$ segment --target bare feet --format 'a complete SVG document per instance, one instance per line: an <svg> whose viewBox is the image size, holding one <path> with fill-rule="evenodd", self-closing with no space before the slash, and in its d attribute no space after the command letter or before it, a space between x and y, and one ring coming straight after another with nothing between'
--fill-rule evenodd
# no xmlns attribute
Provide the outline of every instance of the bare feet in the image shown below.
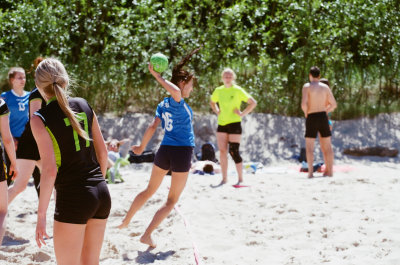
<svg viewBox="0 0 400 265"><path fill-rule="evenodd" d="M218 187L223 185L227 183L227 182L228 181L223 179L217 186Z"/></svg>
<svg viewBox="0 0 400 265"><path fill-rule="evenodd" d="M215 188L220 187L227 183L227 182L223 180L217 185L212 185L211 183L210 187Z"/></svg>
<svg viewBox="0 0 400 265"><path fill-rule="evenodd" d="M309 173L308 176L308 178L314 178L313 173Z"/></svg>
<svg viewBox="0 0 400 265"><path fill-rule="evenodd" d="M333 175L333 174L332 170L327 171L329 170L325 170L323 176L324 177L332 177Z"/></svg>
<svg viewBox="0 0 400 265"><path fill-rule="evenodd" d="M235 185L237 186L242 184L243 182L243 180L239 180Z"/></svg>
<svg viewBox="0 0 400 265"><path fill-rule="evenodd" d="M142 234L144 235L140 238L140 242L148 245L153 248L157 247L156 246L156 244L151 237L151 235Z"/></svg>
<svg viewBox="0 0 400 265"><path fill-rule="evenodd" d="M118 226L117 227L117 228L122 229L128 227L129 223L130 222L126 222L125 220Z"/></svg>

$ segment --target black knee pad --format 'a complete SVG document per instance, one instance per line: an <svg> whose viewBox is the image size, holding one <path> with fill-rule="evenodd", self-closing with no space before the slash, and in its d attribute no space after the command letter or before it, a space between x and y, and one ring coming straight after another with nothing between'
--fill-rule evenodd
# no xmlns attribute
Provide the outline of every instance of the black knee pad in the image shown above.
<svg viewBox="0 0 400 265"><path fill-rule="evenodd" d="M239 148L240 144L238 143L233 143L229 142L229 153L236 164L241 163L242 161L242 159L239 153Z"/></svg>

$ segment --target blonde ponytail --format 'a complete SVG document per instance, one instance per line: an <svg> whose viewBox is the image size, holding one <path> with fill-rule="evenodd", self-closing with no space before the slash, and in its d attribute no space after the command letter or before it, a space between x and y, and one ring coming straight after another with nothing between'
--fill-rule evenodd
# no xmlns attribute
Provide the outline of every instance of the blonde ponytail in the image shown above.
<svg viewBox="0 0 400 265"><path fill-rule="evenodd" d="M70 121L71 125L73 128L78 134L80 136L86 140L90 140L90 139L86 131L83 130L80 124L75 115L75 114L69 106L67 97L62 88L55 82L53 85L54 90L57 101L61 109Z"/></svg>
<svg viewBox="0 0 400 265"><path fill-rule="evenodd" d="M72 127L78 134L80 136L86 140L90 140L88 133L82 129L82 128L76 117L76 115L69 106L67 95L68 91L69 79L68 75L62 63L56 59L52 58L48 58L40 62L36 69L35 74L35 83L40 92L45 94L46 98L49 99L55 96L60 107L63 112L67 117Z"/></svg>

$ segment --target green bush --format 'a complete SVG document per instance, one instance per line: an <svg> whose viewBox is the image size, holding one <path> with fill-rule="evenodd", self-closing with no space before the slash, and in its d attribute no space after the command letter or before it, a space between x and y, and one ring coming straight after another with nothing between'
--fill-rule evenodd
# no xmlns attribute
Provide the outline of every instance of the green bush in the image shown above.
<svg viewBox="0 0 400 265"><path fill-rule="evenodd" d="M220 72L225 67L232 67L238 74L237 82L256 98L258 105L256 111L289 115L302 115L300 106L302 85L307 82L309 68L313 65L320 66L323 76L329 79L339 105L333 116L336 120L399 110L400 24L400 3L395 0L355 0L351 1L339 0L324 1L314 0L217 1L169 0L164 1L148 0L137 1L87 0L54 1L24 0L16 1L4 0L0 4L0 84L3 90L7 88L6 75L9 67L17 65L29 69L34 58L40 55L57 57L63 62L74 81L73 94L87 98L97 111L153 111L157 103L167 94L148 73L147 66L151 54L161 52L167 55L173 65L192 48L204 45L200 53L193 57L188 67L196 72L198 84L189 102L195 111L209 112L209 97L216 86L220 85ZM27 85L30 89L34 84L30 77ZM164 74L164 78L170 78L170 70Z"/></svg>

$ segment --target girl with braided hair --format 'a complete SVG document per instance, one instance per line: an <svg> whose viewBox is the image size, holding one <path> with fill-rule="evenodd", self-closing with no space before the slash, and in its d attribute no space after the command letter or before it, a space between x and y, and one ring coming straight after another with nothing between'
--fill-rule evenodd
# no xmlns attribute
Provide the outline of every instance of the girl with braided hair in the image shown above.
<svg viewBox="0 0 400 265"><path fill-rule="evenodd" d="M126 228L135 214L156 191L159 187L164 177L170 169L172 173L171 185L166 203L157 211L145 232L140 239L141 242L155 248L157 243L151 238L152 233L168 215L174 207L178 200L185 186L191 166L191 159L194 145L194 137L192 121L193 117L193 113L191 109L184 99L189 97L193 89L194 74L190 73L183 68L193 54L197 53L200 47L191 52L186 56L173 68L171 81L167 81L158 73L154 71L153 67L150 63L148 67L150 72L161 85L171 94L158 104L154 120L150 124L145 132L140 145L131 146L134 154L141 154L152 137L158 126L161 123L165 133L160 147L156 154L149 183L147 187L136 196L127 214L119 228Z"/></svg>

